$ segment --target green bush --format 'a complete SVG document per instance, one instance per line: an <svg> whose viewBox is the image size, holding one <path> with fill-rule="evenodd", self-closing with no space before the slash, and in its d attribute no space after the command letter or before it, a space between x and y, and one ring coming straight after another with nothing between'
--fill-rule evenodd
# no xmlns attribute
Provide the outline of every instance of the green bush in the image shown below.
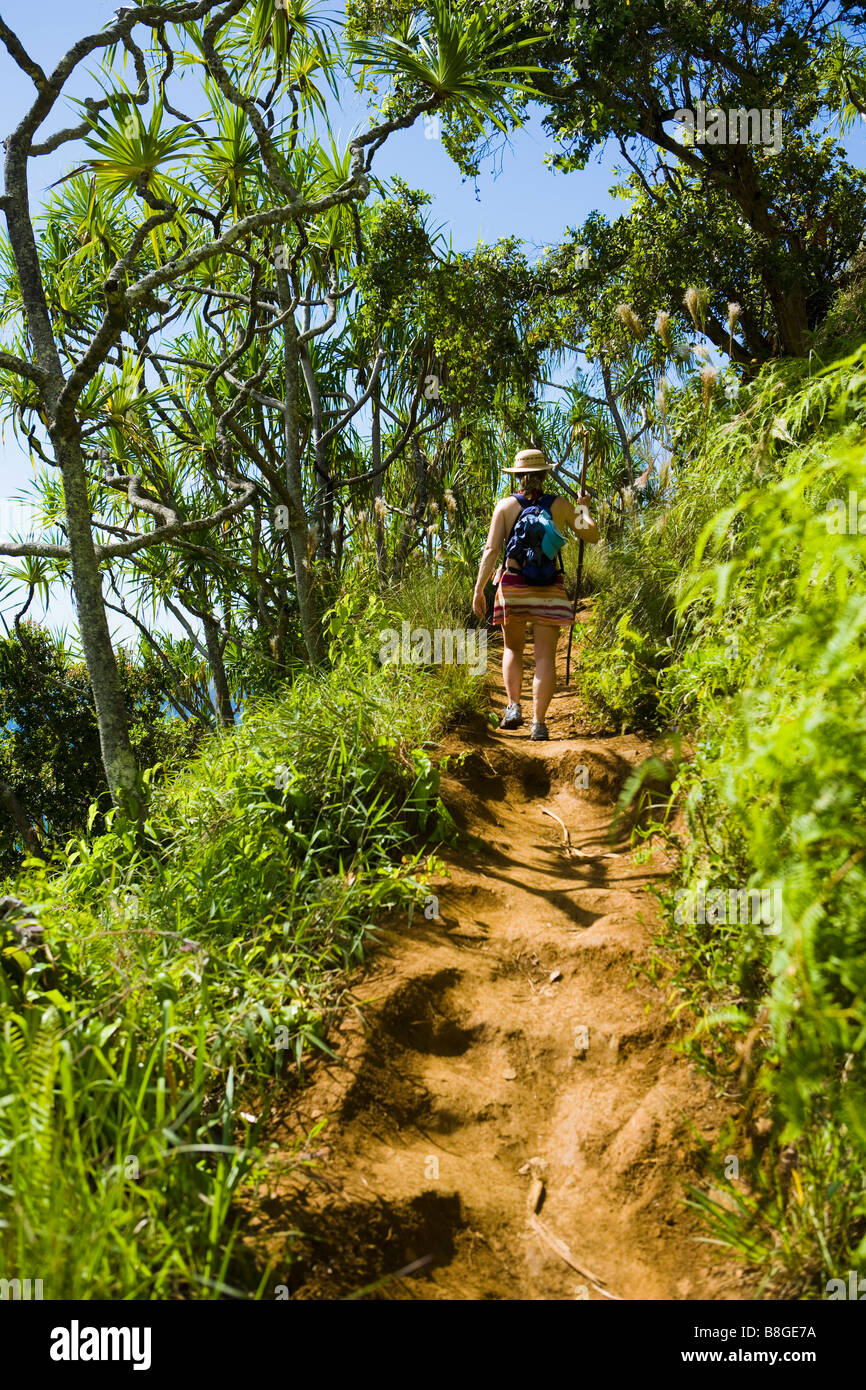
<svg viewBox="0 0 866 1390"><path fill-rule="evenodd" d="M4 1269L44 1279L45 1297L147 1298L255 1295L265 1272L246 1267L236 1245L235 1197L245 1180L267 1181L269 1171L259 1147L263 1082L313 1048L328 1049L327 1033L343 989L344 971L362 959L381 914L420 902L426 850L452 833L438 794L438 772L425 748L441 721L428 674L414 667L383 668L342 658L328 675L302 675L279 698L252 705L237 728L206 737L191 763L153 789L142 852L129 828L109 811L105 834L71 842L49 865L30 859L10 887L36 915L45 938L29 939L24 924L7 922L0 973L0 1245Z"/></svg>
<svg viewBox="0 0 866 1390"><path fill-rule="evenodd" d="M675 887L781 890L782 918L778 935L751 921L677 921L673 891L663 897L669 912L664 941L681 959L675 978L685 1002L703 1015L692 1042L723 1082L742 1067L735 1047L759 1058L746 1080L745 1112L765 1110L773 1129L768 1147L749 1139L745 1183L732 1183L724 1202L695 1195L715 1234L761 1265L777 1289L821 1298L827 1280L866 1265L866 861L866 724L862 716L866 672L866 506L860 527L837 529L832 499L866 498L866 348L831 366L817 371L804 362L770 368L708 432L703 451L691 460L667 501L643 516L608 567L616 581L599 601L604 625L622 635L612 651L618 679L597 677L602 651L588 660L590 686L621 719L640 720L652 698L656 727L681 731L691 749L672 789L685 823L682 833L665 830L680 853ZM635 605L651 543L656 545L665 585L651 602ZM653 659L639 663L642 648L659 657L653 695L648 694ZM687 541L691 557L677 575L671 562ZM712 494L711 516L701 493Z"/></svg>
<svg viewBox="0 0 866 1390"><path fill-rule="evenodd" d="M0 640L0 778L11 788L24 813L46 846L62 844L70 835L83 833L90 804L97 800L96 830L103 829L103 816L111 804L101 759L99 733L92 693L84 665L73 661L46 629L24 622L19 633ZM130 721L130 740L143 767L177 767L191 755L201 731L198 726L164 716L165 673L150 661L136 661L122 648L118 654L118 668ZM20 833L6 810L0 809L0 871L10 872L20 864L25 849Z"/></svg>
<svg viewBox="0 0 866 1390"><path fill-rule="evenodd" d="M614 720L622 733L632 727L645 727L654 721L657 702L657 684L661 660L665 654L635 626L633 613L629 609L621 614L613 625L607 623L604 640L600 640L596 629L591 622L576 628L576 662L579 667L581 692L590 711L607 720Z"/></svg>

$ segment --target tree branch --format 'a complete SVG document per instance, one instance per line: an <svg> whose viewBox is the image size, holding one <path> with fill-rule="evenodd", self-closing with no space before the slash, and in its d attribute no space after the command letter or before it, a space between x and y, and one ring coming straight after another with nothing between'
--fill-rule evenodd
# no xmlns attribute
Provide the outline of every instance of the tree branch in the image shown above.
<svg viewBox="0 0 866 1390"><path fill-rule="evenodd" d="M41 67L26 51L14 32L0 16L0 38L13 60L24 73L30 77L37 89L41 90L47 82L46 75Z"/></svg>
<svg viewBox="0 0 866 1390"><path fill-rule="evenodd" d="M4 350L0 350L0 368L12 371L40 386L48 380L48 375L38 366Z"/></svg>

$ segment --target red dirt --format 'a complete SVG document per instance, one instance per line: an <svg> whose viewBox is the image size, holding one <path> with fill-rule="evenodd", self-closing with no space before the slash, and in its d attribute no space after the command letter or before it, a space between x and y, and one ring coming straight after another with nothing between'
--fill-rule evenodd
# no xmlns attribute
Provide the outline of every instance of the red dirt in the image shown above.
<svg viewBox="0 0 866 1390"><path fill-rule="evenodd" d="M729 1112L706 1080L671 1045L677 1036L661 991L633 968L651 956L658 911L646 884L664 876L659 858L636 867L625 836L612 845L606 836L623 778L652 750L640 737L580 737L572 723L575 695L559 689L549 713L550 743L530 743L527 727L447 740L446 751L467 753L464 764L443 779L443 795L462 831L459 846L443 855L451 875L430 886L439 899L439 918L392 924L381 931L382 944L353 987L353 1001L330 1042L340 1061L316 1060L306 1089L292 1096L272 1135L286 1155L322 1118L328 1121L309 1145L307 1166L289 1165L249 1224L248 1242L275 1260L273 1283L286 1285L294 1298L549 1299L616 1296L629 1300L733 1299L750 1297L752 1281L735 1261L695 1238L701 1231L682 1201L685 1182L702 1180L705 1151ZM559 815L578 854L565 853L563 831L541 808ZM574 784L578 766L588 768L589 788ZM491 684L498 709L503 687Z"/></svg>

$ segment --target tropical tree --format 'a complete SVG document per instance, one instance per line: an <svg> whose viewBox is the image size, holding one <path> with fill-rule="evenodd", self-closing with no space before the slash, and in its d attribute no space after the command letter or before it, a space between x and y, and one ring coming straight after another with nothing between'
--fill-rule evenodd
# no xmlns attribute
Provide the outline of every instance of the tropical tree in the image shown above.
<svg viewBox="0 0 866 1390"><path fill-rule="evenodd" d="M309 565L315 548L305 507L298 376L313 329L297 325L295 312L305 308L302 270L318 252L328 314L335 312L337 263L310 231L369 193L372 156L392 132L443 106L481 122L509 52L500 34L484 42L477 28L456 69L443 60L451 51L454 28L441 8L424 41L427 58L415 75L415 95L401 110L351 139L337 169L314 136L304 142L306 121L319 103L312 74L338 60L314 29L308 4L269 12L244 0L124 8L103 30L83 36L47 74L2 19L0 35L10 56L34 84L35 98L6 142L5 191L0 200L8 228L6 304L17 296L24 323L0 354L0 389L24 423L33 451L62 477L64 539L0 545L0 554L68 561L109 788L115 800L140 816L143 795L106 615L102 570L157 546L200 540L253 506L258 487L242 470L236 417L243 405L262 405L260 383L268 369L267 356L248 381L234 375L257 338L281 335L283 394L264 403L282 419L279 474L285 497L294 584L307 652L314 661L323 654ZM134 444L150 467L132 471L126 452L134 433L129 417L165 405L155 384L119 412L111 401L129 380L129 353L147 356L148 343L172 322L189 318L199 303L222 351L205 359L203 387L215 414L201 451L207 509L196 512L170 489L143 423ZM29 207L29 163L67 145L86 150L72 193L80 211L81 254L58 258L57 223L38 238ZM84 100L81 120L44 136L43 130L82 61L102 56L105 95ZM168 87L177 55L204 74L209 111L201 122L186 116L169 102ZM107 491L121 496L128 513L123 526L93 515ZM126 90L114 66L120 49L131 58L139 87ZM263 303L257 294L263 266L273 267L275 297ZM374 46L354 58L391 67L396 55ZM213 302L231 306L224 330L214 324ZM284 260L276 254L278 234L288 248ZM241 265L246 289L232 285ZM149 531L135 524L152 517ZM148 49L135 37L144 29Z"/></svg>
<svg viewBox="0 0 866 1390"><path fill-rule="evenodd" d="M716 230L726 243L735 224L750 266L746 279L758 281L765 304L753 305L759 343L774 337L779 353L802 355L807 333L819 323L842 266L859 240L847 213L863 186L825 131L837 117L850 121L866 87L862 51L856 42L865 18L863 5L839 0L813 5L797 0L713 0L697 6L690 0L609 0L582 10L568 0L487 0L482 10L463 0L457 7L467 25L482 14L488 27L522 36L542 35L531 54L541 70L528 73L514 113L501 111L504 125L520 122L532 101L547 109L543 121L558 145L551 164L566 172L583 168L596 148L614 140L646 196L659 202L668 232L695 227L700 254L709 262ZM351 0L349 14L357 30L372 34L403 21L409 5L403 1ZM466 174L475 173L490 141L466 124L450 128L445 143ZM713 283L710 263L700 280Z"/></svg>

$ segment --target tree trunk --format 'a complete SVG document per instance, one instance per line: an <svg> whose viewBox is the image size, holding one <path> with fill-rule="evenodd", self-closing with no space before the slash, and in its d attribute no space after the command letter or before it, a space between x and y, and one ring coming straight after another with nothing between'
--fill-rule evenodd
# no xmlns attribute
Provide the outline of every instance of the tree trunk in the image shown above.
<svg viewBox="0 0 866 1390"><path fill-rule="evenodd" d="M374 505L374 520L377 575L380 591L387 585L387 560L385 546L385 513L383 487L383 480L379 471L381 467L381 419L379 379L377 378L372 395L371 467L376 476L376 495Z"/></svg>
<svg viewBox="0 0 866 1390"><path fill-rule="evenodd" d="M805 352L804 336L808 328L808 319L802 282L792 284L790 274L785 274L784 261L778 271L776 258L768 258L760 273L773 309L782 347L788 355L803 356ZM731 192L752 229L772 247L781 247L786 240L784 231L770 212L765 197L760 188L757 173L751 157L745 157L736 164ZM798 248L788 245L789 258L799 262Z"/></svg>
<svg viewBox="0 0 866 1390"><path fill-rule="evenodd" d="M113 802L134 819L140 820L144 810L138 766L129 739L127 709L108 626L102 591L102 577L95 552L84 462L77 442L54 439L54 447L61 464L75 601L85 660L97 714L102 759Z"/></svg>
<svg viewBox="0 0 866 1390"><path fill-rule="evenodd" d="M202 613L202 621L209 662L214 682L218 723L220 727L233 727L235 722L234 713L219 637L219 627L212 614Z"/></svg>
<svg viewBox="0 0 866 1390"><path fill-rule="evenodd" d="M402 579L414 532L422 522L428 506L426 463L418 437L412 436L412 450L416 476L415 499L412 518L404 517L395 550L394 563L394 576L397 581Z"/></svg>
<svg viewBox="0 0 866 1390"><path fill-rule="evenodd" d="M41 847L36 827L12 788L4 781L0 779L0 803L13 821L24 843L26 850L32 855L46 858Z"/></svg>
<svg viewBox="0 0 866 1390"><path fill-rule="evenodd" d="M333 481L326 463L324 447L322 443L323 425L321 398L308 346L305 342L299 349L299 362L311 407L312 432L316 477L316 499L314 511L315 522L319 531L319 554L330 561L332 550L331 526L333 521L334 503Z"/></svg>
<svg viewBox="0 0 866 1390"><path fill-rule="evenodd" d="M339 517L339 524L335 540L334 565L334 577L335 585L339 588L341 582L345 534L345 509L341 502Z"/></svg>
<svg viewBox="0 0 866 1390"><path fill-rule="evenodd" d="M288 531L292 549L294 574L302 632L310 663L315 666L324 664L326 654L321 616L312 573L312 562L316 547L315 533L309 530L303 499L303 483L299 435L298 392L299 361L298 332L294 317L291 313L284 323L284 432L286 456L286 486L291 500ZM292 303L287 273L277 269L276 276L281 309L286 311Z"/></svg>
<svg viewBox="0 0 866 1390"><path fill-rule="evenodd" d="M103 764L113 802L140 821L143 809L141 783L129 739L127 713L102 598L102 579L94 548L85 466L78 440L78 418L57 422L53 417L65 380L47 306L29 209L26 145L30 133L15 132L6 142L5 186L7 227L18 275L27 327L37 365L49 376L40 393L49 432L62 475L73 584L84 655L96 707Z"/></svg>
<svg viewBox="0 0 866 1390"><path fill-rule="evenodd" d="M612 416L621 444L625 464L628 470L630 482L634 481L634 468L627 433L616 403L616 399L612 387L609 364L606 354L601 352L600 357L601 372L605 390L606 402Z"/></svg>

